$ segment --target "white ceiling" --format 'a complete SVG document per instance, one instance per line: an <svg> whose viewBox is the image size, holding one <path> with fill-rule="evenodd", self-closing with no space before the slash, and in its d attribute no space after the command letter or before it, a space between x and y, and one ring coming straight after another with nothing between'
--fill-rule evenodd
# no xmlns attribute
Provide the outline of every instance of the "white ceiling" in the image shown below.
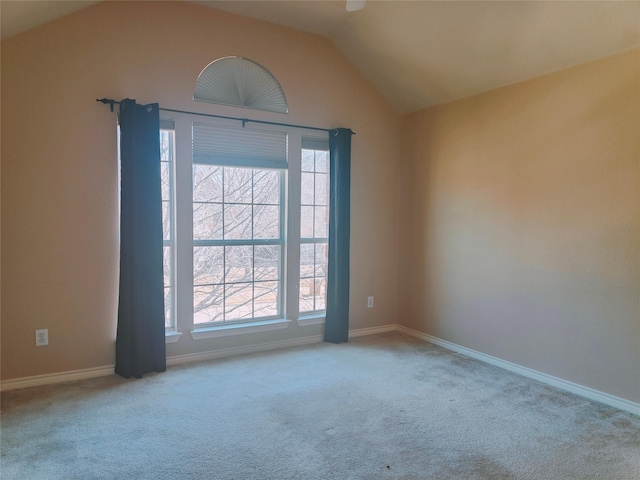
<svg viewBox="0 0 640 480"><path fill-rule="evenodd" d="M328 37L383 94L400 112L405 113L513 83L632 48L640 46L640 0L624 1L438 1L368 0L365 9L355 12L345 12L345 1L216 1L194 2L229 12L303 30ZM2 38L9 36L98 2L58 1L15 1L1 0Z"/></svg>

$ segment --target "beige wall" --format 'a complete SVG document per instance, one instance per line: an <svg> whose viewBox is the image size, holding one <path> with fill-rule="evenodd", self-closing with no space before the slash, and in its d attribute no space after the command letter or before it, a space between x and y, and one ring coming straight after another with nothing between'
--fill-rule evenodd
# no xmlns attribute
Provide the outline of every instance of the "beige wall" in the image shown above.
<svg viewBox="0 0 640 480"><path fill-rule="evenodd" d="M2 42L2 333L2 379L111 365L114 361L117 297L117 181L115 116L93 99L130 97L175 108L325 126L348 126L358 133L353 139L351 328L362 328L397 323L518 364L634 401L640 401L640 195L639 190L640 52L636 50L401 118L326 39L190 4L169 2L106 2ZM191 98L198 73L212 60L227 55L243 55L265 65L281 81L291 112L286 116L194 103ZM193 341L188 334L167 349L170 356L319 334L322 328L315 326L239 337ZM50 346L34 347L34 329L49 328ZM366 296L375 295L375 309L366 309Z"/></svg>
<svg viewBox="0 0 640 480"><path fill-rule="evenodd" d="M118 257L117 210L116 118L107 107L95 102L96 97L134 98L143 103L158 102L165 107L331 127L350 127L358 134L353 137L351 327L355 329L389 324L395 314L397 230L396 225L400 117L362 77L353 66L324 38L182 2L105 2L44 26L2 41L2 297L2 379L9 379L113 364L116 326ZM194 103L191 99L198 74L209 62L226 55L243 55L265 66L279 79L289 103L290 115L281 115ZM293 327L269 334L194 341L186 333L177 344L168 345L168 356L319 334L322 327ZM49 328L50 346L34 347L34 329ZM366 296L376 295L375 309L366 309Z"/></svg>
<svg viewBox="0 0 640 480"><path fill-rule="evenodd" d="M636 402L640 401L640 50L634 50L466 99L427 109L404 117L403 162L401 177L401 259L399 290L399 321L403 325L481 352Z"/></svg>

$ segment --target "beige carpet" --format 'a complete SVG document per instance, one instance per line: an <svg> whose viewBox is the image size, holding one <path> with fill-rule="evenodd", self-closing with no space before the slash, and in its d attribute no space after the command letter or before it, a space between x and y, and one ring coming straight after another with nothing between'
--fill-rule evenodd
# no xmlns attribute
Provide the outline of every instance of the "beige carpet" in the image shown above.
<svg viewBox="0 0 640 480"><path fill-rule="evenodd" d="M393 333L360 338L343 345L323 344L174 367L165 373L127 381L114 376L67 384L12 391L2 394L1 479L236 479L240 480L291 479L640 479L640 417L590 401L402 335Z"/></svg>

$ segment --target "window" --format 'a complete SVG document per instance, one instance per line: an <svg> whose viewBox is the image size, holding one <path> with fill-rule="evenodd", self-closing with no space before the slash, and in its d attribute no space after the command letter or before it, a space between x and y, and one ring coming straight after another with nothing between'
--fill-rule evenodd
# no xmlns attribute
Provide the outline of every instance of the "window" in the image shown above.
<svg viewBox="0 0 640 480"><path fill-rule="evenodd" d="M305 314L323 311L326 306L326 285L328 254L329 177L329 162L328 145L304 138L303 143L301 165L301 214L299 312Z"/></svg>
<svg viewBox="0 0 640 480"><path fill-rule="evenodd" d="M280 171L205 165L193 163L193 245L194 325L257 318L275 318L282 314L281 297L282 264L284 241L282 215L283 207L281 192L284 182L284 173Z"/></svg>
<svg viewBox="0 0 640 480"><path fill-rule="evenodd" d="M326 300L328 201L328 138L303 138L301 129L284 130L275 127L251 128L223 121L194 122L186 115L175 119L175 130L162 130L163 199L165 226L165 299L167 326L170 330L190 329L194 338L250 332L255 327L281 328L303 316L322 322Z"/></svg>
<svg viewBox="0 0 640 480"><path fill-rule="evenodd" d="M174 134L173 123L168 121L161 122L160 139L161 165L162 200L163 234L163 247L164 297L165 329L173 329L175 325L174 320L175 316L173 307L174 281L172 264L174 256L173 200L173 183L174 145Z"/></svg>

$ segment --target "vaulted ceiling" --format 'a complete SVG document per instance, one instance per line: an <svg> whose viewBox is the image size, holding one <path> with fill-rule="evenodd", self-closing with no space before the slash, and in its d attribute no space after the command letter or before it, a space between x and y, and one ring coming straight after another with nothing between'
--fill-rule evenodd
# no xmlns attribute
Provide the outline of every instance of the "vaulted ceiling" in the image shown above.
<svg viewBox="0 0 640 480"><path fill-rule="evenodd" d="M215 1L194 1L209 7L298 29L324 36L333 42L400 112L405 113L513 83L632 48L640 46L640 1L401 1L369 0L363 10L347 13L344 1ZM94 1L1 1L2 38L10 36L98 2Z"/></svg>

